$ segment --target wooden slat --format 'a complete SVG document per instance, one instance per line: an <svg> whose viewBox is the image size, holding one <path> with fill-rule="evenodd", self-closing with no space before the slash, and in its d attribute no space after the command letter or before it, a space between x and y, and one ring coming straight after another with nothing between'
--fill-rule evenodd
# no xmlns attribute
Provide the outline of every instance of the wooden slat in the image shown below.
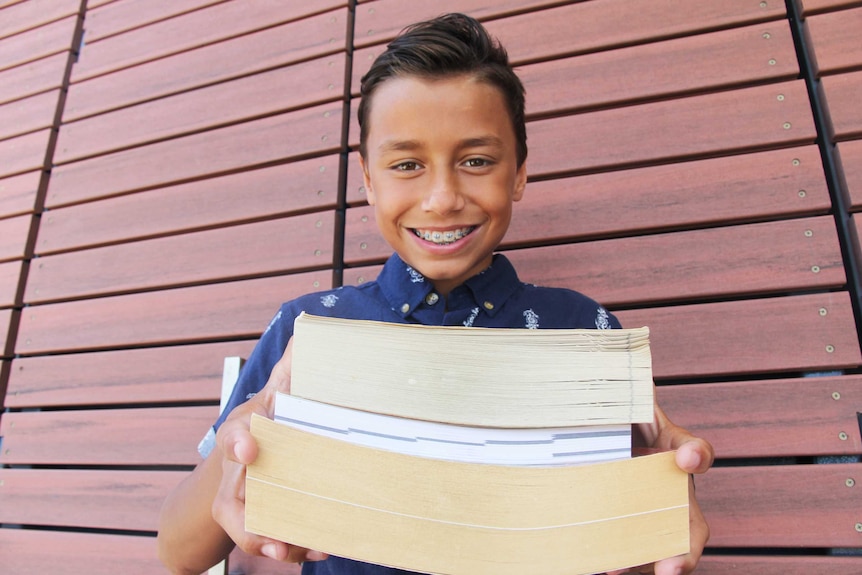
<svg viewBox="0 0 862 575"><path fill-rule="evenodd" d="M0 106L0 139L3 139L44 129L53 127L56 114L60 90L54 90L25 98Z"/></svg>
<svg viewBox="0 0 862 575"><path fill-rule="evenodd" d="M73 40L78 18L78 16L69 17L3 40L3 50L0 54L0 70L4 70L73 49Z"/></svg>
<svg viewBox="0 0 862 575"><path fill-rule="evenodd" d="M858 0L794 0L800 12L806 16L824 11L848 8L862 5L862 1Z"/></svg>
<svg viewBox="0 0 862 575"><path fill-rule="evenodd" d="M77 82L123 68L139 64L272 26L345 5L344 0L311 0L300 3L252 3L226 2L130 31L84 47L77 65L73 70L72 81ZM340 46L343 47L346 30L342 29Z"/></svg>
<svg viewBox="0 0 862 575"><path fill-rule="evenodd" d="M858 522L858 486L848 487L845 482L850 478L858 479L862 473L862 464L834 464L830 465L816 465L716 468L697 478L697 496L710 526L709 546L716 547L856 547L861 536L855 527Z"/></svg>
<svg viewBox="0 0 862 575"><path fill-rule="evenodd" d="M17 358L13 361L5 403L6 408L47 407L147 403L161 403L207 401L219 401L223 358L231 356L248 357L254 344L253 340L221 343L51 356Z"/></svg>
<svg viewBox="0 0 862 575"><path fill-rule="evenodd" d="M218 416L218 406L26 412L5 412L0 427L4 440L0 463L9 465L22 464L67 465L196 465L200 459L195 447Z"/></svg>
<svg viewBox="0 0 862 575"><path fill-rule="evenodd" d="M0 261L5 261L23 258L28 237L30 233L31 220L31 216L26 215L5 219L0 219Z"/></svg>
<svg viewBox="0 0 862 575"><path fill-rule="evenodd" d="M43 92L62 87L62 80L69 56L67 51L7 70L0 72L0 103L4 103Z"/></svg>
<svg viewBox="0 0 862 575"><path fill-rule="evenodd" d="M687 6L683 11L673 0L595 0L554 9L542 10L505 19L488 21L487 26L502 42L516 62L553 54L581 52L686 34L779 18L785 13L783 4L770 2L762 8L756 3L736 0ZM356 47L389 40L407 24L447 12L460 11L483 18L505 14L507 10L524 6L524 2L497 2L491 6L480 0L447 0L418 6L409 0L384 0L363 6L356 11ZM534 34L541 29L542 35Z"/></svg>
<svg viewBox="0 0 862 575"><path fill-rule="evenodd" d="M856 557L797 555L766 555L760 553L749 555L707 555L702 557L697 569L698 575L738 575L742 573L755 573L759 575L809 575L813 573L827 573L831 575L857 575L862 569L862 558Z"/></svg>
<svg viewBox="0 0 862 575"><path fill-rule="evenodd" d="M41 169L45 168L46 156L51 135L51 129L47 129L0 141L0 156L4 160L0 168L0 177L15 175L19 173Z"/></svg>
<svg viewBox="0 0 862 575"><path fill-rule="evenodd" d="M340 144L342 107L339 103L325 105L171 140L58 167L52 174L48 192L50 204L55 206L180 182L307 155L321 155L337 150Z"/></svg>
<svg viewBox="0 0 862 575"><path fill-rule="evenodd" d="M29 30L66 17L78 14L81 4L80 0L30 0L11 6L5 9L0 18L0 39Z"/></svg>
<svg viewBox="0 0 862 575"><path fill-rule="evenodd" d="M837 455L859 455L862 451L857 415L858 406L862 400L862 376L823 377L664 386L657 387L658 402L673 421L712 443L718 458L822 456Z"/></svg>
<svg viewBox="0 0 862 575"><path fill-rule="evenodd" d="M8 335L13 314L13 310L9 309L0 309L0 356L11 357L12 353L11 347L13 342L7 340ZM7 344L9 344L9 348L7 351Z"/></svg>
<svg viewBox="0 0 862 575"><path fill-rule="evenodd" d="M125 0L94 8L88 11L86 15L86 41L91 44L103 38L170 18L198 9L225 1L225 0ZM93 4L89 1L88 6Z"/></svg>
<svg viewBox="0 0 862 575"><path fill-rule="evenodd" d="M16 294L22 268L22 261L13 261L12 262L0 263L0 308L11 307L15 304L21 302L16 302Z"/></svg>
<svg viewBox="0 0 862 575"><path fill-rule="evenodd" d="M806 23L813 46L818 74L830 74L845 70L862 66L862 45L859 40L859 31L862 27L862 7L807 17Z"/></svg>
<svg viewBox="0 0 862 575"><path fill-rule="evenodd" d="M52 210L42 217L36 248L37 253L42 255L54 252L189 231L225 224L288 215L299 211L332 209L336 206L339 156L332 155L324 157L239 173L211 179Z"/></svg>
<svg viewBox="0 0 862 575"><path fill-rule="evenodd" d="M808 372L858 367L862 362L857 335L848 294L844 292L829 293L644 309L622 310L616 312L623 326L650 326L654 373L657 378L694 377L780 372ZM595 294L600 302L602 294Z"/></svg>
<svg viewBox="0 0 862 575"><path fill-rule="evenodd" d="M163 572L164 568L158 558L155 537L11 529L0 529L0 555L3 559L4 575L31 575L35 573L51 573L55 575L115 575L120 572L126 575L148 575Z"/></svg>
<svg viewBox="0 0 862 575"><path fill-rule="evenodd" d="M36 196L41 181L42 171L35 171L8 178L0 179L0 218L34 212Z"/></svg>
<svg viewBox="0 0 862 575"><path fill-rule="evenodd" d="M322 212L269 221L216 229L39 258L33 265L28 279L25 301L32 303L94 295L101 295L257 276L295 270L333 266L334 212Z"/></svg>
<svg viewBox="0 0 862 575"><path fill-rule="evenodd" d="M345 55L339 54L242 78L237 80L208 87L63 125L59 133L54 162L60 164L87 157L229 124L334 100L343 97ZM295 90L296 86L302 86L302 90Z"/></svg>
<svg viewBox="0 0 862 575"><path fill-rule="evenodd" d="M344 45L334 39L343 35L347 25L348 9L341 9L259 31L254 33L118 71L71 86L64 111L64 120L68 121L195 88L345 50Z"/></svg>
<svg viewBox="0 0 862 575"><path fill-rule="evenodd" d="M862 208L862 140L855 140L853 141L841 142L837 146L844 175L853 210L857 211Z"/></svg>
<svg viewBox="0 0 862 575"><path fill-rule="evenodd" d="M822 82L826 96L826 100L834 132L834 137L838 140L862 137L862 108L859 104L859 95L862 91L862 71L825 77Z"/></svg>
<svg viewBox="0 0 862 575"><path fill-rule="evenodd" d="M788 23L779 21L770 23L593 53L519 67L518 74L527 89L527 114L538 114L556 110L574 110L691 92L772 79L791 79L799 72ZM354 94L359 94L360 81L376 56L384 50L386 46L373 46L355 53L351 87Z"/></svg>
<svg viewBox="0 0 862 575"><path fill-rule="evenodd" d="M187 473L171 471L67 470L0 469L0 522L13 524L51 526L70 526L103 529L120 529L136 531L157 531L160 506L170 491Z"/></svg>
<svg viewBox="0 0 862 575"><path fill-rule="evenodd" d="M319 271L287 276L210 285L42 306L31 306L22 312L22 321L17 341L17 353L27 355L54 350L86 350L237 338L255 338L260 335L282 302L312 291L329 288L331 284L331 271Z"/></svg>

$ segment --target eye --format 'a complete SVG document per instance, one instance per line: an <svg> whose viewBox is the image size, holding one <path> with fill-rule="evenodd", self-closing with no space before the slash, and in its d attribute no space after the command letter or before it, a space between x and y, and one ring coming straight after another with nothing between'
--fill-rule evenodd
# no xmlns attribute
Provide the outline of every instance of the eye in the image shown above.
<svg viewBox="0 0 862 575"><path fill-rule="evenodd" d="M485 158L480 158L470 158L464 161L464 165L469 168L481 168L486 167L491 165L492 163L491 161Z"/></svg>
<svg viewBox="0 0 862 575"><path fill-rule="evenodd" d="M419 170L421 167L417 162L413 161L405 161L394 165L391 169L398 171L406 172Z"/></svg>

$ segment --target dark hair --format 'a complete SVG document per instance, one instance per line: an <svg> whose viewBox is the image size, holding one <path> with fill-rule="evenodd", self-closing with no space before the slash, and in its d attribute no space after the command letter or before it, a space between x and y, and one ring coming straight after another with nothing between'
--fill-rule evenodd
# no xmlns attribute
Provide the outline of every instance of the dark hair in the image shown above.
<svg viewBox="0 0 862 575"><path fill-rule="evenodd" d="M407 27L387 47L386 51L377 57L368 73L363 76L361 82L361 101L358 111L360 130L360 153L366 158L366 143L369 129L368 120L374 92L380 84L393 77L416 76L430 78L469 74L500 89L506 103L515 133L517 161L519 167L527 157L526 131L524 112L525 91L521 82L509 63L506 50L497 40L491 37L481 23L469 16L453 13Z"/></svg>

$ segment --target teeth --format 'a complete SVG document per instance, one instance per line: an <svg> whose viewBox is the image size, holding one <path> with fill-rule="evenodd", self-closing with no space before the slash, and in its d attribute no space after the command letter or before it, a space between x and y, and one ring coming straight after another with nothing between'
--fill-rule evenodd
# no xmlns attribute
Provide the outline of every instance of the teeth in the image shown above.
<svg viewBox="0 0 862 575"><path fill-rule="evenodd" d="M475 228L473 227L466 227L455 230L439 231L433 231L414 229L414 233L419 237L427 241L440 245L445 245L453 243L470 234Z"/></svg>

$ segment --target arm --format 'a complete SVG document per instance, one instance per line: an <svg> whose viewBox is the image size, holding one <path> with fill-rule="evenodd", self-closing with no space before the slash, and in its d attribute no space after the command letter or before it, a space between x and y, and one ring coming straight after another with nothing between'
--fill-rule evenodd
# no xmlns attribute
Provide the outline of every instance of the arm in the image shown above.
<svg viewBox="0 0 862 575"><path fill-rule="evenodd" d="M271 418L276 391L289 391L291 347L289 343L284 354L274 367L266 385L258 394L233 410L228 418L218 429L216 449L167 497L161 512L158 537L160 559L175 573L199 574L226 557L235 544L250 555L260 555L287 562L310 561L324 559L326 555L249 533L244 530L244 489L246 465L253 462L257 455L257 445L249 431L250 419L254 412Z"/></svg>

